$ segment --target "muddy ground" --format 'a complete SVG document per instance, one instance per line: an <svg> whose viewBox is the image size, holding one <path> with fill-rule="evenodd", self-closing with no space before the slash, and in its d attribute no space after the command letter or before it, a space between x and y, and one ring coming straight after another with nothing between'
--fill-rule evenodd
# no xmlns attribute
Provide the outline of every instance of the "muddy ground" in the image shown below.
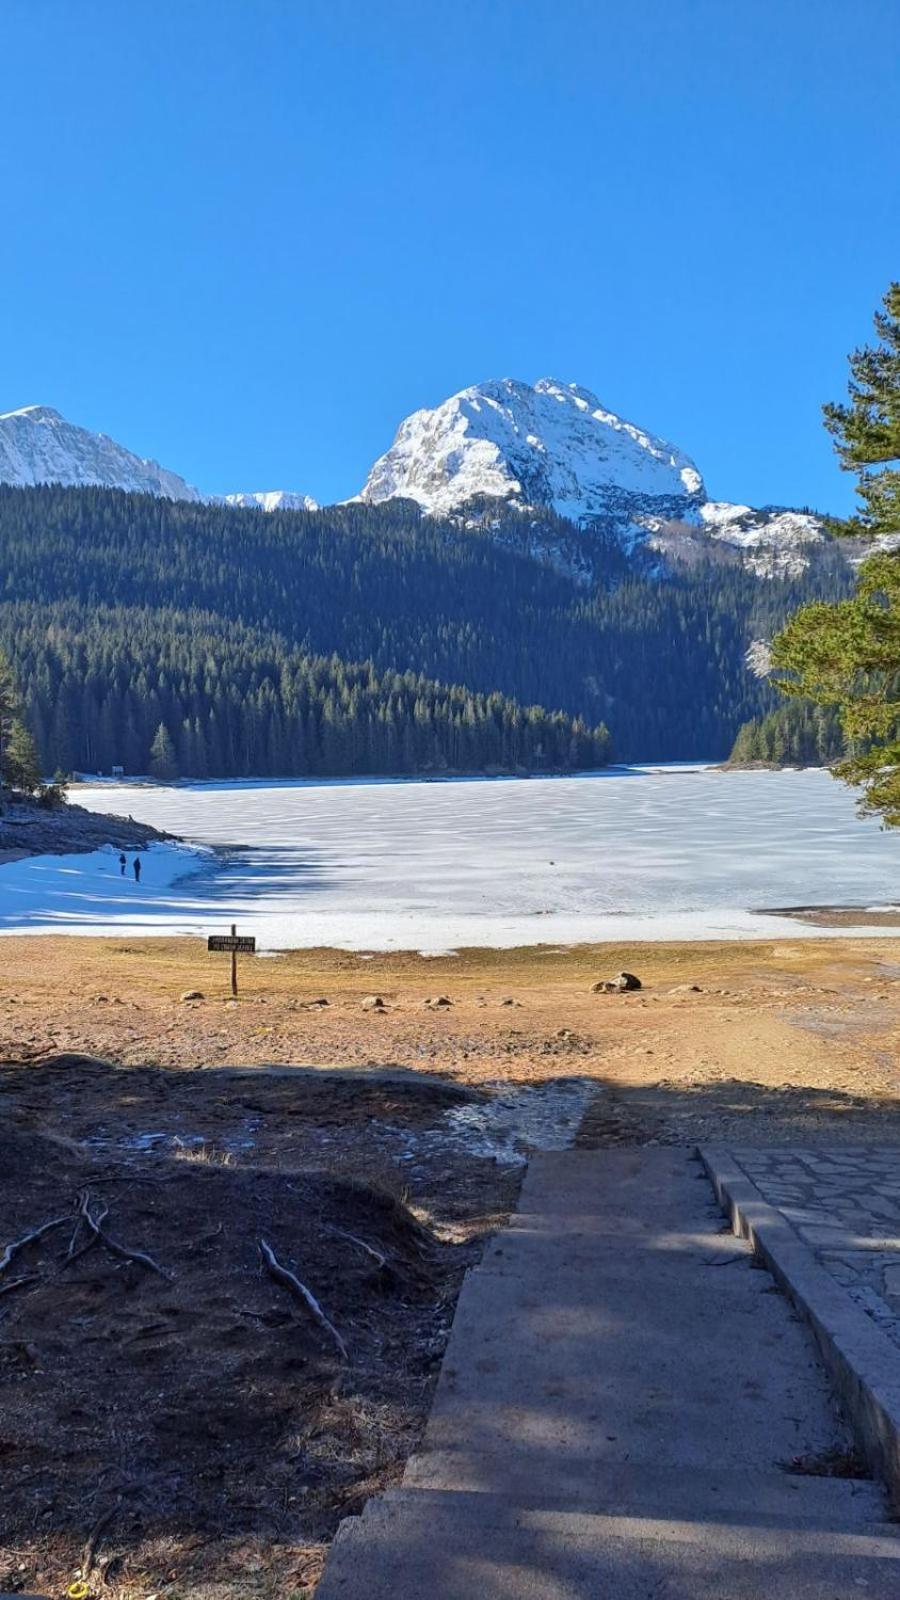
<svg viewBox="0 0 900 1600"><path fill-rule="evenodd" d="M336 1522L397 1476L422 1430L463 1274L515 1202L524 1161L532 1148L711 1141L899 1143L900 941L888 939L461 953L456 959L307 952L243 960L239 1003L229 999L227 962L190 942L14 938L0 944L0 1249L48 1221L56 1225L23 1247L0 1273L0 1587L61 1594L85 1566L93 1594L117 1600L310 1595ZM262 1239L316 1298L334 1333L264 1264ZM637 994L592 995L590 983L626 967L645 983ZM100 1240L78 1208L101 1222Z"/></svg>

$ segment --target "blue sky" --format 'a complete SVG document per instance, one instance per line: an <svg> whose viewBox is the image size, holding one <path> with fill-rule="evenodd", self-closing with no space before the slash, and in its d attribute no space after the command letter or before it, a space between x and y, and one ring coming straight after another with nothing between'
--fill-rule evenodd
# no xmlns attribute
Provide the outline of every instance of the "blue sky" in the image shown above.
<svg viewBox="0 0 900 1600"><path fill-rule="evenodd" d="M714 497L849 508L852 484L837 469L820 420L820 402L844 393L847 350L868 337L872 311L900 264L900 4L892 0L325 0L4 0L0 13L0 196L0 411L40 401L161 461L210 491L293 487L325 501L354 493L403 416L483 377L553 375L593 388L608 407L677 442L697 459Z"/></svg>

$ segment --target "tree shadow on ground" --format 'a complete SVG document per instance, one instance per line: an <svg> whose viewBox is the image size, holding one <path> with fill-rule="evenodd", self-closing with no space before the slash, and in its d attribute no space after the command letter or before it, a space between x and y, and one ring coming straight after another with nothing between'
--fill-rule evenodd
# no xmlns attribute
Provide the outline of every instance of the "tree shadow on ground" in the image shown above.
<svg viewBox="0 0 900 1600"><path fill-rule="evenodd" d="M415 1152L468 1091L424 1073L380 1081L366 1077L133 1069L78 1058L68 1065L7 1066L0 1073L5 1130L0 1136L3 1245L56 1215L69 1220L23 1252L11 1276L32 1278L0 1298L0 1450L3 1460L1 1580L58 1589L104 1516L96 1562L114 1594L178 1578L185 1593L202 1580L206 1594L253 1592L242 1560L297 1574L300 1553L329 1539L339 1520L398 1477L424 1423L464 1271L515 1198L519 1172L432 1142L427 1162ZM726 1082L698 1087L661 1084L624 1093L600 1080L577 1139L585 1150L703 1143L900 1145L900 1107L835 1091ZM596 1550L539 1522L529 1536L529 1581L543 1581L548 1595L579 1593L582 1582L629 1581L627 1553L602 1572ZM263 1237L310 1288L351 1349L345 1364L321 1327L264 1271L258 1248ZM111 1237L152 1255L167 1276L115 1255L75 1231L74 1199L86 1190L95 1208L108 1204ZM500 1539L493 1575L462 1562L441 1593L497 1592L521 1592ZM698 1598L711 1572L730 1596L744 1593L727 1535L710 1535L708 1570L694 1573ZM595 1316L578 1335L585 1375L597 1371L610 1330ZM536 1462L540 1501L568 1465L558 1445ZM545 1311L558 1322L576 1311L548 1279ZM557 1400L535 1391L529 1410L552 1431ZM165 1142L133 1143L151 1118L170 1130ZM703 1227L717 1238L716 1208L700 1187Z"/></svg>

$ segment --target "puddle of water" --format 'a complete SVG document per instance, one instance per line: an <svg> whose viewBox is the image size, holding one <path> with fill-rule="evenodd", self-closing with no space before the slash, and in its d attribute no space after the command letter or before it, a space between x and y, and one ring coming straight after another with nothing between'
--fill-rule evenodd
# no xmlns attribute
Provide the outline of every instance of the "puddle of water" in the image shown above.
<svg viewBox="0 0 900 1600"><path fill-rule="evenodd" d="M100 1152L113 1152L145 1154L167 1150L172 1152L198 1150L206 1147L232 1155L245 1153L254 1147L259 1121L247 1118L233 1133L211 1137L201 1133L166 1130L151 1130L128 1133L116 1136L108 1134L102 1128L83 1142L88 1146Z"/></svg>
<svg viewBox="0 0 900 1600"><path fill-rule="evenodd" d="M594 1079L568 1078L516 1089L503 1082L484 1085L491 1098L454 1105L442 1112L431 1128L413 1129L373 1120L371 1131L390 1145L393 1158L405 1164L455 1154L491 1159L504 1166L523 1166L534 1151L563 1150L572 1146L583 1116L597 1089ZM158 1129L111 1135L102 1126L86 1143L96 1151L141 1154L209 1151L234 1156L245 1155L254 1149L261 1118L245 1118L232 1132L209 1135L194 1131ZM331 1136L322 1130L315 1139L320 1148L332 1143Z"/></svg>
<svg viewBox="0 0 900 1600"><path fill-rule="evenodd" d="M434 1127L425 1131L382 1126L402 1142L405 1150L399 1159L406 1162L451 1151L488 1158L509 1166L523 1166L533 1151L568 1149L573 1144L585 1110L596 1092L596 1083L593 1079L573 1078L512 1090L508 1084L487 1084L486 1089L495 1091L490 1099L448 1107Z"/></svg>

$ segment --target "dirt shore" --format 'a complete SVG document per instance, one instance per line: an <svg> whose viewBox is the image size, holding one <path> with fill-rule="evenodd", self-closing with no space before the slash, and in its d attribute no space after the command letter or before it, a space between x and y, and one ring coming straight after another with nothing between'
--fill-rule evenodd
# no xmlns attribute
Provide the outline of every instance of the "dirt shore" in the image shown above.
<svg viewBox="0 0 900 1600"><path fill-rule="evenodd" d="M456 959L314 951L241 959L239 1001L228 994L228 960L191 941L10 937L0 943L0 1249L51 1221L0 1273L0 1587L58 1594L86 1567L92 1591L109 1599L296 1600L311 1593L336 1522L399 1474L422 1429L463 1274L514 1203L529 1148L712 1141L900 1143L900 940L889 938L462 952ZM315 1297L332 1332L265 1266L262 1239ZM591 984L626 968L643 980L635 994L591 994Z"/></svg>
<svg viewBox="0 0 900 1600"><path fill-rule="evenodd" d="M32 800L18 796L0 811L0 865L38 854L74 854L90 852L108 846L127 851L145 849L150 843L165 840L171 836L131 818L91 811L70 802L48 810Z"/></svg>
<svg viewBox="0 0 900 1600"><path fill-rule="evenodd" d="M757 1084L760 1093L781 1095L786 1112L797 1096L844 1095L868 1116L889 1114L900 1083L900 938L839 938L749 942L472 950L441 958L315 950L240 959L240 999L230 999L228 957L207 953L200 940L9 937L0 944L0 1059L25 1061L63 1050L98 1055L118 1064L184 1069L277 1063L337 1068L398 1065L475 1086L505 1081L531 1084L564 1076L587 1077L614 1100L666 1087L674 1115L684 1095L702 1103L711 1125L732 1115L723 1084ZM593 995L590 984L624 968L639 974L644 987L636 994ZM380 996L384 1007L366 1008L369 996Z"/></svg>

